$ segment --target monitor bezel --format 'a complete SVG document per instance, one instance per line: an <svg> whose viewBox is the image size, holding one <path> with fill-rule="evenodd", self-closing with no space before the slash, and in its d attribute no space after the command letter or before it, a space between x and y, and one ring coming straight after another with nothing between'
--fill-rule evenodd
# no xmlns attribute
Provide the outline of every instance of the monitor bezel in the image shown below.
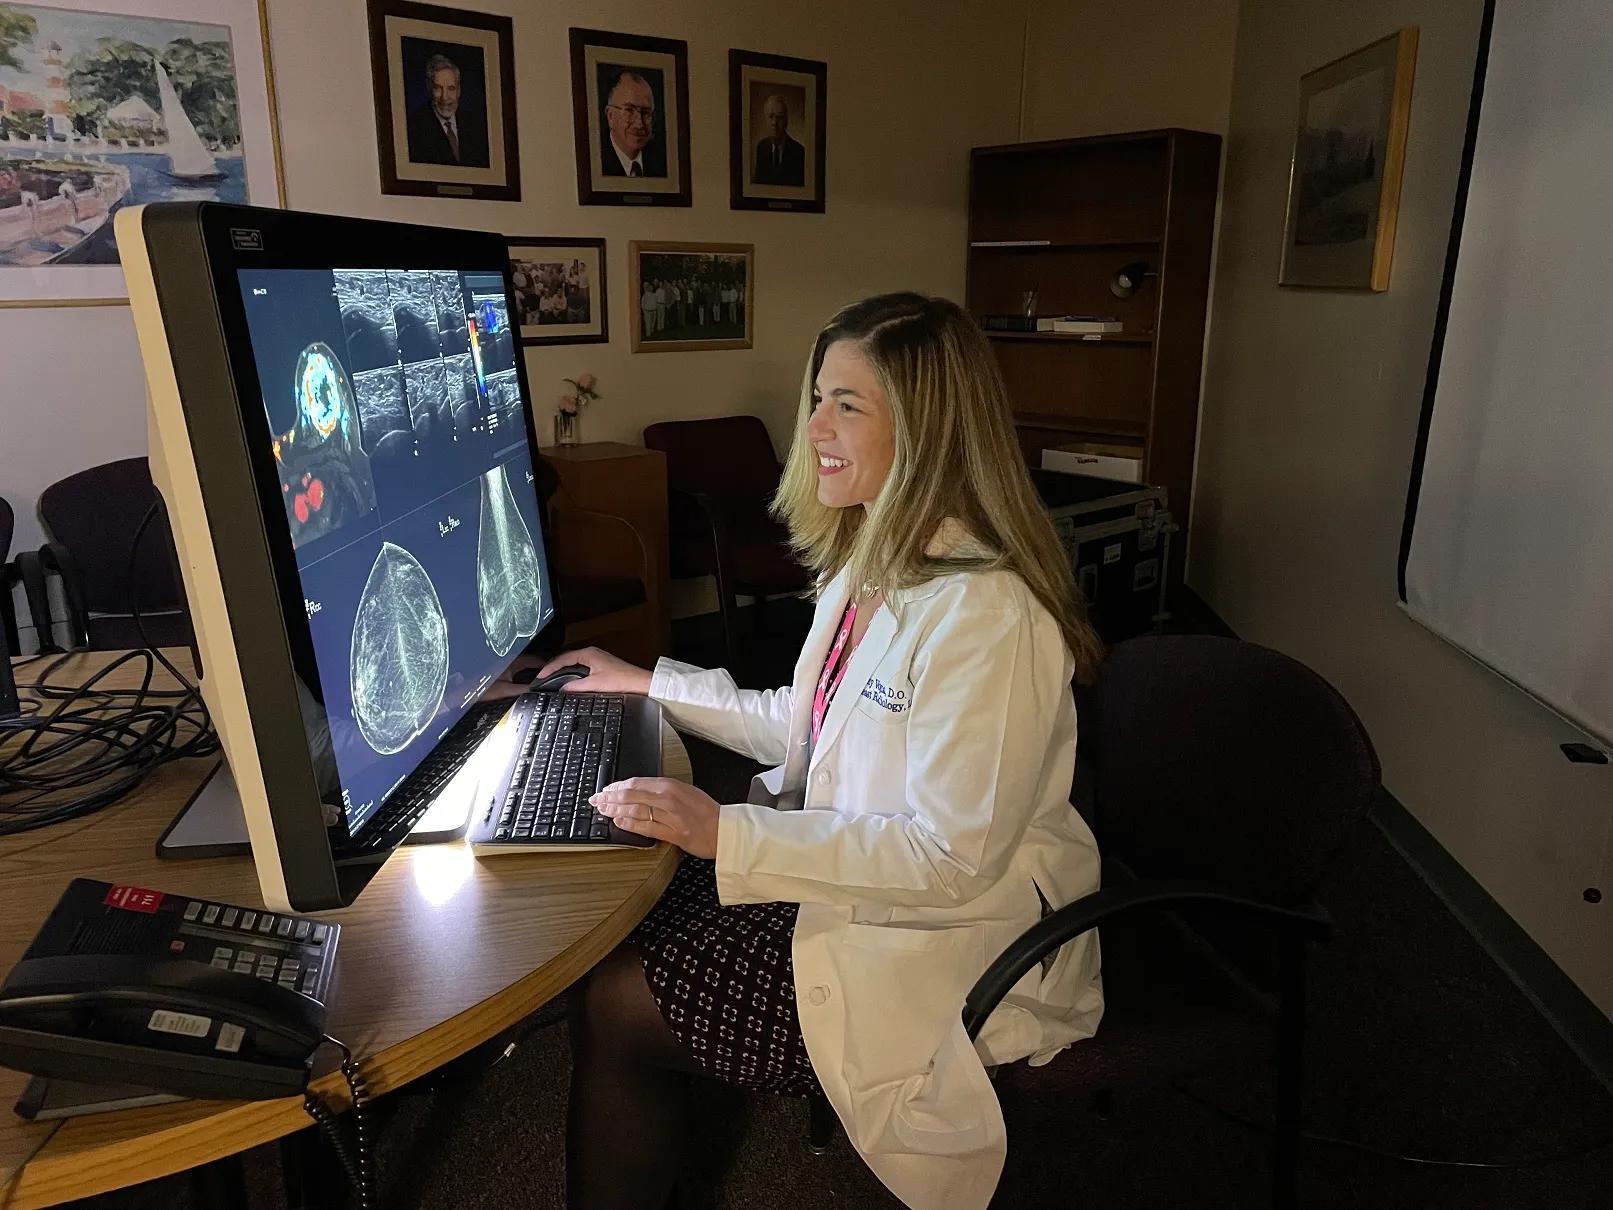
<svg viewBox="0 0 1613 1210"><path fill-rule="evenodd" d="M516 314L505 239L496 233L434 228L339 216L205 203L199 207L198 218L243 436L293 669L322 706L325 699L290 528L286 523L269 424L239 276L242 270L305 270L356 269L500 272L509 316ZM522 346L516 341L514 359L524 427L535 474L541 457ZM549 621L525 645L545 651L558 650L564 627L558 595L551 593L555 608ZM349 833L345 812L339 811L329 828L335 853L356 841L366 849L376 840L362 823L356 833ZM544 560L553 583L552 548L541 493L536 508ZM513 647L505 667L512 665L526 647Z"/></svg>

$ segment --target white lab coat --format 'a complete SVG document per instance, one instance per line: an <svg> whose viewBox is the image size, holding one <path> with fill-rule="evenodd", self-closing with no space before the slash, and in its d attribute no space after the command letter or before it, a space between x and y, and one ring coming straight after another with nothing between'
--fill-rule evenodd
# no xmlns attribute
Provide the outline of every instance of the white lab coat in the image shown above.
<svg viewBox="0 0 1613 1210"><path fill-rule="evenodd" d="M778 767L757 780L749 803L722 805L715 865L722 903L799 902L792 952L801 1031L815 1071L857 1151L890 1189L914 1210L983 1210L997 1185L1006 1153L1006 1127L984 1066L1027 1057L1037 1064L1096 1029L1102 1010L1098 946L1092 933L1066 946L1049 966L1026 973L971 1046L960 1018L964 997L988 963L1043 913L1097 889L1100 861L1090 831L1068 802L1076 747L1071 661L1055 620L1010 572L951 574L898 593L871 619L824 721L818 746L809 752L811 696L850 593L843 573L825 586L791 686L769 691L739 690L729 675L662 659L650 690L676 726ZM932 550L967 541L950 524Z"/></svg>

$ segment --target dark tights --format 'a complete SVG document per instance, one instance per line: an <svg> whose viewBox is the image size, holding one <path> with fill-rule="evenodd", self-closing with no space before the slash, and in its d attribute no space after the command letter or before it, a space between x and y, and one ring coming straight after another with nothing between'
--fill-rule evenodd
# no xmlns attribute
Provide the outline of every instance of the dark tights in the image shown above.
<svg viewBox="0 0 1613 1210"><path fill-rule="evenodd" d="M702 1071L666 1024L651 994L637 947L629 940L596 965L573 996L570 1023L572 1070L568 1109L566 1156L567 1207L571 1210L657 1210L667 1203L680 1165L689 1110L689 1076Z"/></svg>

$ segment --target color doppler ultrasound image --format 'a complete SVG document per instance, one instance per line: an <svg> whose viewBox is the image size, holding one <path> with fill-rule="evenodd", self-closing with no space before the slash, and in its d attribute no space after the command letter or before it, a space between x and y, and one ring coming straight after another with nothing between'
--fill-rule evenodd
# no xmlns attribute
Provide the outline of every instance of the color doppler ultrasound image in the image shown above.
<svg viewBox="0 0 1613 1210"><path fill-rule="evenodd" d="M362 446L360 412L352 385L334 349L317 340L306 347L297 361L292 389L296 410L294 425L274 439L273 449L278 465L283 501L295 546L327 534L373 511L377 501L369 457Z"/></svg>

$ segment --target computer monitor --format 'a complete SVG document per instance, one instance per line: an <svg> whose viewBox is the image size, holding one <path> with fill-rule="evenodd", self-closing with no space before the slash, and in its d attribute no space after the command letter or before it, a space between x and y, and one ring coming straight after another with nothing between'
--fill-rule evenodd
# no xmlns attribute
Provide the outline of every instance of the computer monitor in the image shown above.
<svg viewBox="0 0 1613 1210"><path fill-rule="evenodd" d="M171 518L196 639L200 685L237 786L263 895L276 909L315 910L348 904L412 825L382 808L443 735L533 641L556 647L559 631L534 468L536 445L520 348L511 330L506 246L500 235L207 203L163 203L120 211L115 230L147 376L152 474Z"/></svg>

